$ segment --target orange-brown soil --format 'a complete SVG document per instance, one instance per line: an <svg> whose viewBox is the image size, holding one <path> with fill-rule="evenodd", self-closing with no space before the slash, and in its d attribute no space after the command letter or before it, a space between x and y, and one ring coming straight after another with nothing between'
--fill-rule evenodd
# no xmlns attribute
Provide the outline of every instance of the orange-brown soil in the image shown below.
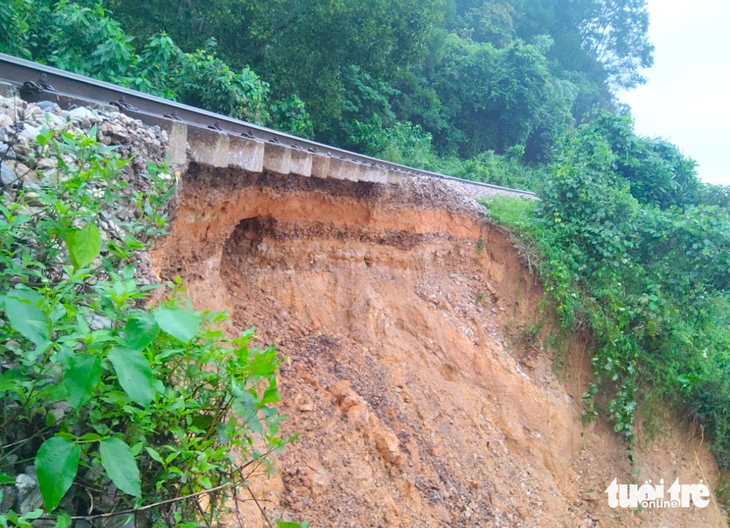
<svg viewBox="0 0 730 528"><path fill-rule="evenodd" d="M249 174L191 166L184 178L171 234L154 250L154 265L161 278L183 276L196 308L229 311L237 331L256 325L261 345L273 342L285 357L280 377L285 434L300 433L300 438L277 459L278 475L256 485L270 518L305 519L314 527L560 526L726 526L721 507L629 511L609 508L604 490L616 476L622 484L650 479L717 484L717 469L706 447L685 427L671 420L654 442L641 440L638 451L639 476L633 479L624 447L606 423L581 424L581 396L590 377L590 356L578 335L548 353L540 344L552 317L540 315L541 287L522 264L506 233L481 218L477 209L441 182L414 180L398 186ZM529 339L531 326L542 320L545 326L535 339ZM252 518L250 526L263 526L262 520ZM552 355L562 360L556 369Z"/></svg>

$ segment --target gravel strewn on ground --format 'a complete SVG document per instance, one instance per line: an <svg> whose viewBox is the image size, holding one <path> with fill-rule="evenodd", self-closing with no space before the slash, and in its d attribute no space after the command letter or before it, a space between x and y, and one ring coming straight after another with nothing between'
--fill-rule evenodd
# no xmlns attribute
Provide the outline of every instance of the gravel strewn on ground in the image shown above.
<svg viewBox="0 0 730 528"><path fill-rule="evenodd" d="M168 140L166 132L155 126L151 127L116 111L83 107L66 110L49 101L29 103L17 97L0 97L0 180L2 184L2 192L11 194L21 187L31 191L43 185L53 185L57 182L59 159L56 154L41 146L36 139L43 131L51 131L88 134L96 126L96 138L100 143L114 147L114 152L122 158L130 160L118 177L124 180L127 184L110 214L99 215L99 226L104 240L124 237L125 233L122 227L134 220L138 212L134 196L137 191L149 196L152 183L146 176L149 163L159 164L165 161ZM138 278L146 283L154 282L146 255L140 253L136 258ZM62 158L64 163L73 166L75 161L71 153L65 153Z"/></svg>

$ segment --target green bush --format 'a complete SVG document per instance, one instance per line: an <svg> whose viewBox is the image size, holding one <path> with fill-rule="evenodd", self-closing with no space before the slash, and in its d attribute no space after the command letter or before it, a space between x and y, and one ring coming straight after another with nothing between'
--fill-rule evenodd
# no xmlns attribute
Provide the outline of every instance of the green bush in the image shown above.
<svg viewBox="0 0 730 528"><path fill-rule="evenodd" d="M644 399L661 402L704 427L712 438L716 457L722 467L730 466L730 392L726 383L730 364L730 214L720 204L725 189L704 189L690 171L691 163L661 141L635 137L629 118L603 115L565 140L534 210L497 197L488 204L491 216L506 224L541 253L539 268L547 295L567 329L589 328L594 338L593 364L594 380L585 396L587 419L603 411L614 423L614 428L633 448L639 405ZM605 406L595 406L595 396L602 390L610 395Z"/></svg>
<svg viewBox="0 0 730 528"><path fill-rule="evenodd" d="M276 123L277 129L305 138L312 138L314 134L312 121L306 109L304 102L297 95L292 95L287 100L276 101L272 103L270 108L271 114L271 122Z"/></svg>
<svg viewBox="0 0 730 528"><path fill-rule="evenodd" d="M31 2L28 0L11 0L0 3L0 52L20 56L24 58L30 58L31 54L29 48L28 35L29 25L28 20L31 9Z"/></svg>
<svg viewBox="0 0 730 528"><path fill-rule="evenodd" d="M55 2L40 1L31 8L28 1L14 0L12 4L0 6L0 27L14 28L0 37L0 50L41 60L59 68L111 82L237 118L307 136L312 134L311 120L303 102L294 95L271 104L269 85L248 67L233 69L216 55L216 40L210 38L207 47L185 54L166 33L156 33L139 49L133 39L101 5L90 7L66 0ZM16 31L17 27L26 28L22 34Z"/></svg>
<svg viewBox="0 0 730 528"><path fill-rule="evenodd" d="M162 167L150 165L142 180L129 183L121 174L127 162L96 141L95 127L88 134L44 131L38 138L37 153L55 160L59 168L36 184L19 181L5 187L0 219L0 494L30 462L35 465L44 507L19 519L15 511L0 513L1 526L29 526L28 519L44 514L59 520L57 526L69 526L71 515L92 516L141 508L155 526L195 526L216 521L249 474L261 466L268 468L268 456L289 442L278 435L280 418L273 404L279 401L276 376L279 362L274 348L262 350L248 346L253 328L234 338L227 337L222 326L225 314L192 311L183 299L180 281L168 284L163 301L149 307L151 285L139 281L134 265L147 240L164 232L166 203L174 191L174 180ZM209 499L204 509L198 500L203 494Z"/></svg>
<svg viewBox="0 0 730 528"><path fill-rule="evenodd" d="M366 154L413 167L423 167L432 156L431 147L431 135L423 130L420 126L407 122L397 122L387 128L378 114L374 114L369 122L354 121L348 142L357 150Z"/></svg>
<svg viewBox="0 0 730 528"><path fill-rule="evenodd" d="M184 55L180 67L171 83L181 100L188 104L264 125L270 120L267 105L269 94L269 85L264 82L249 68L245 68L240 72L233 71L228 65L216 57L212 50L198 50L194 53Z"/></svg>
<svg viewBox="0 0 730 528"><path fill-rule="evenodd" d="M511 147L505 155L498 155L491 151L484 152L476 156L462 161L458 170L452 173L453 175L476 181L507 187L535 191L540 190L546 178L546 172L543 168L530 166L520 161L525 148L519 147Z"/></svg>

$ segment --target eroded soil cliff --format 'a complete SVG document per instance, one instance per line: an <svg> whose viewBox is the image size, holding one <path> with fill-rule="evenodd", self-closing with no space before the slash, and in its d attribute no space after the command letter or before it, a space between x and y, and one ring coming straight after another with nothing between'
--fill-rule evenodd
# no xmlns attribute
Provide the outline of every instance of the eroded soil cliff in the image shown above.
<svg viewBox="0 0 730 528"><path fill-rule="evenodd" d="M315 527L558 526L725 526L726 520L718 507L632 511L609 509L604 491L615 477L624 483L633 481L624 448L605 423L582 426L580 397L590 376L590 359L580 336L563 345L559 369L530 330L542 317L537 308L543 291L520 261L507 235L481 217L478 206L444 182L414 179L398 186L248 174L191 165L184 176L171 234L155 249L154 264L161 278L183 277L197 309L229 310L236 330L257 326L260 344L274 343L287 358L281 371L282 412L291 416L282 429L302 436L279 457L279 476L255 484L271 517L306 519ZM639 480L658 479L716 483L717 471L709 452L687 427L669 424L659 439L639 446Z"/></svg>

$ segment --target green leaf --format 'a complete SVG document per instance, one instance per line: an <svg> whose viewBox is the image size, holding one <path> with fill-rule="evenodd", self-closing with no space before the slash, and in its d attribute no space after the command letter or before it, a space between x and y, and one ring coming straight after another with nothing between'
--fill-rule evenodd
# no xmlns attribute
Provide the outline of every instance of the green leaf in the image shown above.
<svg viewBox="0 0 730 528"><path fill-rule="evenodd" d="M127 322L124 329L125 335L125 342L130 348L140 351L144 349L153 341L157 334L159 327L154 318L151 314L141 312L131 317Z"/></svg>
<svg viewBox="0 0 730 528"><path fill-rule="evenodd" d="M64 511L61 511L57 519L56 524L54 528L67 528L73 526L73 521L68 513Z"/></svg>
<svg viewBox="0 0 730 528"><path fill-rule="evenodd" d="M274 403L280 401L280 395L277 386L276 379L274 378L267 389L266 389L262 398L259 405L265 405L269 403Z"/></svg>
<svg viewBox="0 0 730 528"><path fill-rule="evenodd" d="M152 459L164 466L166 464L165 463L161 456L154 448L147 446L145 448L148 453Z"/></svg>
<svg viewBox="0 0 730 528"><path fill-rule="evenodd" d="M309 523L305 521L300 523L296 522L277 520L276 522L278 528L309 528Z"/></svg>
<svg viewBox="0 0 730 528"><path fill-rule="evenodd" d="M21 518L21 519L26 520L33 520L38 519L43 516L44 511L40 508L38 508L24 514Z"/></svg>
<svg viewBox="0 0 730 528"><path fill-rule="evenodd" d="M16 390L19 385L26 379L20 371L15 369L8 370L0 375L0 392Z"/></svg>
<svg viewBox="0 0 730 528"><path fill-rule="evenodd" d="M91 397L93 390L99 382L101 374L101 361L100 357L88 354L78 354L68 358L67 364L63 373L63 383L68 393L68 402L78 411Z"/></svg>
<svg viewBox="0 0 730 528"><path fill-rule="evenodd" d="M253 375L268 376L274 372L278 365L276 359L276 350L272 347L270 347L264 351L257 353L251 363L251 371Z"/></svg>
<svg viewBox="0 0 730 528"><path fill-rule="evenodd" d="M3 472L0 472L0 485L15 484L15 479Z"/></svg>
<svg viewBox="0 0 730 528"><path fill-rule="evenodd" d="M154 380L151 366L148 360L143 356L141 352L129 349L115 347L109 352L108 357L113 366L120 384L129 397L136 403L142 406L146 406L153 400L155 392L153 384Z"/></svg>
<svg viewBox="0 0 730 528"><path fill-rule="evenodd" d="M185 343L189 343L200 330L200 321L198 315L193 311L176 308L175 309L161 308L157 308L154 313L155 320L162 330L171 336Z"/></svg>
<svg viewBox="0 0 730 528"><path fill-rule="evenodd" d="M138 498L141 498L141 483L138 469L131 449L125 442L118 438L107 438L100 443L100 453L102 465L116 487L123 492Z"/></svg>
<svg viewBox="0 0 730 528"><path fill-rule="evenodd" d="M46 313L39 308L43 298L35 292L28 290L13 290L6 296L5 303L5 309L6 315L11 326L22 335L35 344L39 345L49 340L50 336L50 319Z"/></svg>
<svg viewBox="0 0 730 528"><path fill-rule="evenodd" d="M76 476L81 450L79 446L63 438L56 436L45 441L39 449L35 461L35 465L40 489L47 511L51 512L56 508L71 486Z"/></svg>
<svg viewBox="0 0 730 528"><path fill-rule="evenodd" d="M76 270L93 262L100 252L102 242L100 232L94 224L88 223L83 228L71 230L67 235L65 240L69 253L72 264Z"/></svg>

